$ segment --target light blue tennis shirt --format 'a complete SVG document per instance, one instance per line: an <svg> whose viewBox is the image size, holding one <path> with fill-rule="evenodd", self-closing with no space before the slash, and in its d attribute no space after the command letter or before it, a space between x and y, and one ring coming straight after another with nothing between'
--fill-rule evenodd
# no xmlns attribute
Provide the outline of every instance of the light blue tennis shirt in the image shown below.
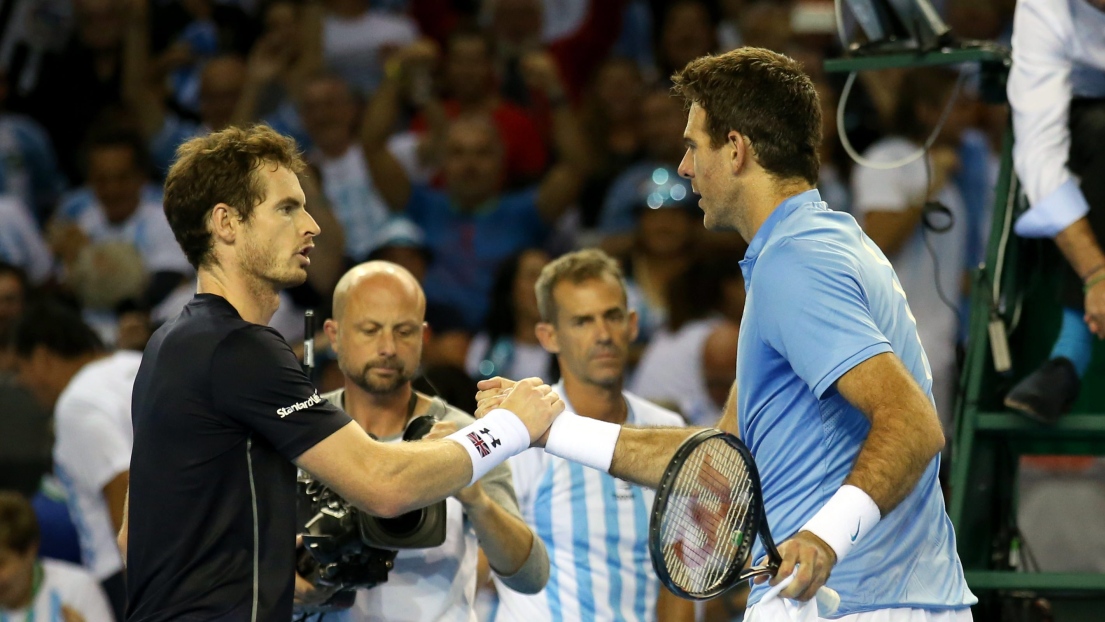
<svg viewBox="0 0 1105 622"><path fill-rule="evenodd" d="M814 189L780 203L753 238L741 264L748 296L740 331L737 372L740 434L754 455L762 481L767 518L776 543L791 537L834 495L849 474L870 428L867 418L836 391L835 381L858 364L880 353L895 352L931 400L931 371L916 330L916 322L889 261L848 214L830 210ZM836 617L875 609L907 607L937 610L963 608L978 602L967 587L938 482L939 456L933 458L912 493L887 515L833 569L827 585L838 591L842 599ZM753 586L748 603L757 603L769 586ZM758 541L753 559L760 560L766 553Z"/></svg>

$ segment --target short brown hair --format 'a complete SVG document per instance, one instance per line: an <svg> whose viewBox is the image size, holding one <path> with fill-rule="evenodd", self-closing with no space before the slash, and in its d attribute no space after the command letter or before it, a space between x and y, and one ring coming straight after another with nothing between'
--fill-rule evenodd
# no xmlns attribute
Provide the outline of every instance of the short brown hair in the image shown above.
<svg viewBox="0 0 1105 622"><path fill-rule="evenodd" d="M164 196L164 211L177 240L191 264L197 269L211 261L212 239L206 223L208 213L220 202L235 208L243 220L248 220L254 208L265 200L264 189L256 172L263 164L283 166L298 174L305 169L305 163L293 140L278 133L266 125L261 124L246 128L232 127L187 141L178 147L175 160L166 177Z"/></svg>
<svg viewBox="0 0 1105 622"><path fill-rule="evenodd" d="M819 175L819 150L821 139L821 110L815 87L798 62L784 55L762 48L742 47L720 55L697 58L672 76L673 92L685 99L687 107L696 102L706 113L707 128L714 150L726 143L729 131L736 131L748 138L754 149L756 159L765 170L779 179L800 178L815 185Z"/></svg>
<svg viewBox="0 0 1105 622"><path fill-rule="evenodd" d="M545 266L542 270L535 286L538 308L543 321L555 324L558 312L552 290L561 282L566 280L576 284L592 279L611 277L618 282L625 296L625 280L619 264L603 251L596 249L585 249L563 255Z"/></svg>
<svg viewBox="0 0 1105 622"><path fill-rule="evenodd" d="M40 541L40 532L36 516L30 502L22 495L13 491L0 491L0 549L6 549L19 554L27 553L33 547L38 545Z"/></svg>

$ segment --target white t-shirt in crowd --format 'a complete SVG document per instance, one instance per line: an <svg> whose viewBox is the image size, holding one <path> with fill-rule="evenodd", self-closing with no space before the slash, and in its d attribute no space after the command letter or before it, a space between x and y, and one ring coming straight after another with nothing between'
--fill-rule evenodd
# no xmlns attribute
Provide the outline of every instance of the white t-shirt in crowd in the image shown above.
<svg viewBox="0 0 1105 622"><path fill-rule="evenodd" d="M372 180L360 145L354 144L348 148L344 154L335 158L328 158L316 151L312 159L319 167L322 179L322 189L330 203L335 217L342 226L345 242L345 255L357 261L364 260L374 247L378 232L389 218L389 209Z"/></svg>
<svg viewBox="0 0 1105 622"><path fill-rule="evenodd" d="M0 622L65 622L63 608L68 608L81 615L86 622L115 622L114 614L100 585L85 569L71 563L50 559L40 560L43 575L40 584L30 607L17 610L11 610L0 607Z"/></svg>
<svg viewBox="0 0 1105 622"><path fill-rule="evenodd" d="M710 398L705 382L702 366L702 353L705 342L711 332L721 321L715 317L687 323L674 333L664 328L653 335L643 354L629 387L631 392L647 400L675 405L691 426L714 426L720 416L720 411Z"/></svg>
<svg viewBox="0 0 1105 622"><path fill-rule="evenodd" d="M958 305L961 295L962 277L968 245L968 217L962 197L954 184L949 182L939 191L937 198L951 211L954 223L949 231L941 233L930 231L926 233L936 258L926 248L920 225L897 253L887 255L893 266L917 323L919 335L933 372L933 392L941 419L947 423L951 414L955 377L955 351L958 335L958 313L942 302L937 290L937 278L942 291L952 304ZM902 211L923 201L927 186L925 163L919 159L905 166L889 170L879 170L857 165L853 174L853 200L855 217L862 224L867 213L874 211ZM888 162L900 159L916 151L919 145L903 138L889 137L876 142L863 156L877 162Z"/></svg>
<svg viewBox="0 0 1105 622"><path fill-rule="evenodd" d="M363 94L371 94L379 86L383 76L382 52L388 49L398 49L414 42L419 35L417 24L407 16L369 9L358 17L344 18L333 15L326 15L323 22L323 53L326 66L338 74L356 91Z"/></svg>
<svg viewBox="0 0 1105 622"><path fill-rule="evenodd" d="M102 492L105 485L129 468L133 436L131 420L131 395L134 381L143 355L133 351L120 351L83 366L62 392L55 407L56 440L54 450L55 472L65 488L68 508L79 536L83 564L97 580L106 579L122 569L122 561L116 541L117 532Z"/></svg>
<svg viewBox="0 0 1105 622"><path fill-rule="evenodd" d="M47 280L53 271L54 262L51 252L45 241L39 228L28 208L15 195L2 195L0 199L0 260L22 268L32 283L39 284Z"/></svg>

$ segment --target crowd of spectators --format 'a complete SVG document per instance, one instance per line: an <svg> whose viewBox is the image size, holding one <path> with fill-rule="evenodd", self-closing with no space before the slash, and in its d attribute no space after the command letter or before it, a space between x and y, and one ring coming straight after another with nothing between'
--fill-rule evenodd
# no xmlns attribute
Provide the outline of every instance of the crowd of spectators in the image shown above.
<svg viewBox="0 0 1105 622"><path fill-rule="evenodd" d="M694 426L715 422L733 380L744 289L739 263L746 243L735 233L705 231L690 183L678 175L687 111L668 91L670 74L695 57L744 45L772 48L801 60L820 91L825 123L819 189L831 208L852 213L893 263L911 304L932 366L940 415L949 423L969 269L982 257L1005 110L979 101L972 75L933 68L862 73L847 103L843 129L867 159L898 160L940 130L928 159L894 170L867 169L843 155L835 119L843 77L824 73L821 62L841 53L830 0L15 0L0 22L0 342L17 345L0 353L0 488L16 488L48 505L37 481L53 462L65 465L67 497L84 495L116 485L128 466L129 431L114 425L114 385L108 382L96 452L61 456L66 393L90 364L123 385L130 366L108 358L114 352L141 351L152 330L179 310L195 290L195 275L165 221L159 185L183 140L232 125L263 122L296 139L312 166L302 177L309 209L321 226L307 284L286 292L273 325L292 344L303 342L303 310L327 317L336 281L348 267L369 259L387 259L408 268L425 287L430 334L419 382L471 413L475 380L500 375L557 381L558 367L533 334L539 316L533 287L544 264L572 248L598 247L619 260L628 279L630 305L641 318L628 389L681 413ZM935 3L961 37L1009 42L1013 0L947 0ZM315 378L321 392L339 387L341 376L320 332ZM42 318L77 319L65 340L38 336ZM916 207L932 199L948 206L947 227L932 226ZM115 507L96 507L95 530L106 532L117 517ZM34 378L49 363L69 377ZM89 547L70 555L92 569ZM93 569L98 580L118 569L108 564ZM87 517L76 515L77 530L88 529Z"/></svg>

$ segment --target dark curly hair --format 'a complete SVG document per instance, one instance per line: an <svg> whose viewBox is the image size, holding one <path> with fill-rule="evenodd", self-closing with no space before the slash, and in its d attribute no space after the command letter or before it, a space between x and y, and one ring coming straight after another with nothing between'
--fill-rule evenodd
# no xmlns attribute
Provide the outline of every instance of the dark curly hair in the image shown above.
<svg viewBox="0 0 1105 622"><path fill-rule="evenodd" d="M305 170L306 165L293 140L278 133L266 125L261 124L246 128L232 127L187 141L177 149L176 158L166 177L164 196L165 214L177 240L190 263L197 269L211 262L212 239L206 223L208 215L217 203L224 203L236 209L242 219L248 221L254 208L265 200L263 184L255 172L263 165L283 166L298 174Z"/></svg>
<svg viewBox="0 0 1105 622"><path fill-rule="evenodd" d="M814 84L798 62L784 55L762 48L742 47L720 55L697 58L672 76L673 92L684 98L688 107L695 102L706 112L707 128L714 150L726 143L729 131L735 131L749 138L760 166L780 180L799 178L816 185L819 174L819 148L822 136L820 103Z"/></svg>

